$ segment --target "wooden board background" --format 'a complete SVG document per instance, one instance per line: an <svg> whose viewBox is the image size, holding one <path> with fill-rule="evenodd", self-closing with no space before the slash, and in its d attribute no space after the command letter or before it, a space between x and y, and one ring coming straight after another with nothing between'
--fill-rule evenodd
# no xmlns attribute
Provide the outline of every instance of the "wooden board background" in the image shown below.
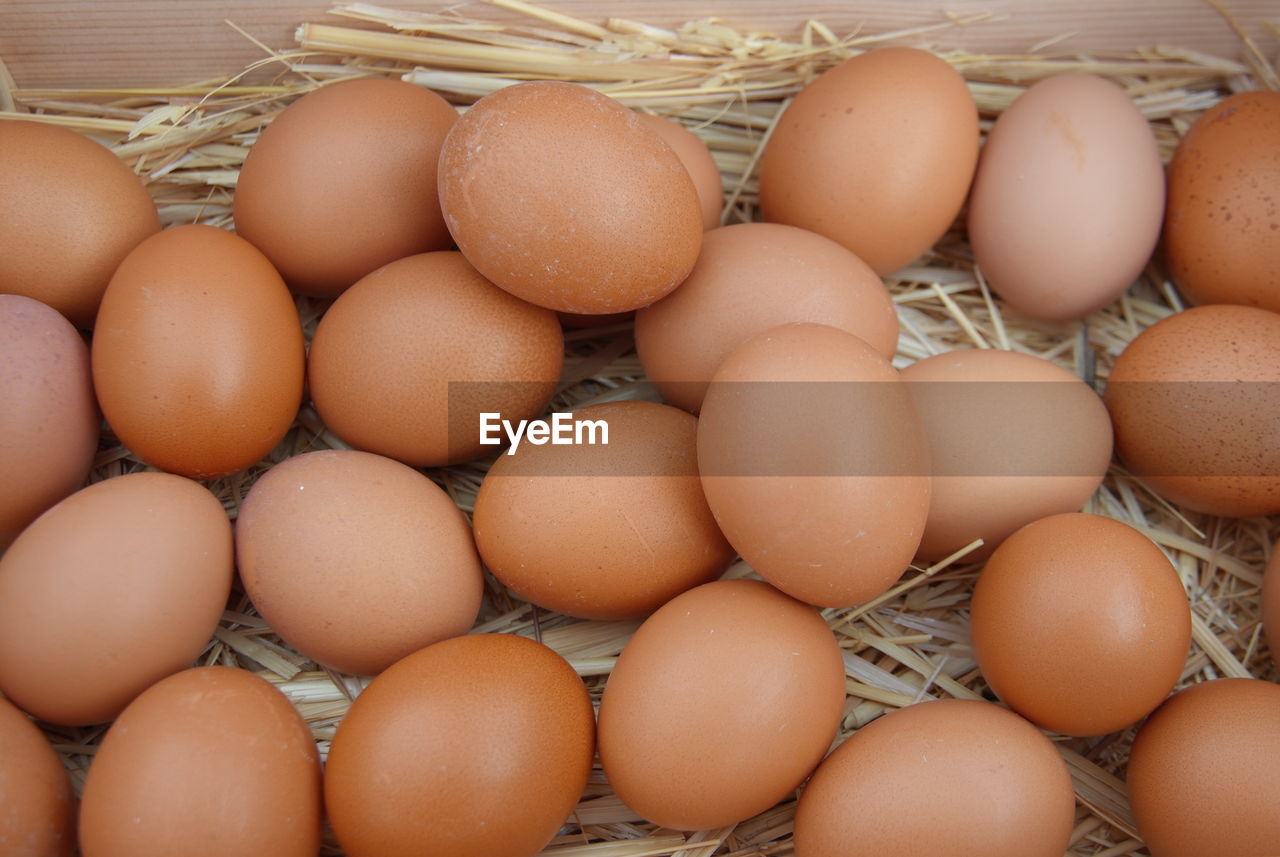
<svg viewBox="0 0 1280 857"><path fill-rule="evenodd" d="M263 54L225 23L228 18L274 49L292 47L296 23L323 20L328 6L323 0L73 0L0 0L0 56L19 87L174 84L229 74ZM607 16L626 17L665 27L712 15L738 27L795 36L803 20L816 17L841 35L860 27L870 33L943 21L948 13L965 16L988 11L1003 19L918 39L938 47L963 46L972 51L1024 52L1047 39L1071 34L1053 49L1123 50L1162 42L1230 57L1240 55L1240 42L1221 13L1206 0L948 0L860 0L856 2L797 2L750 0L614 0L544 0L547 7L600 22ZM1223 0L1237 19L1274 58L1276 45L1273 24L1280 24L1280 0ZM383 5L434 10L458 7L470 15L498 17L511 14L484 3L388 0Z"/></svg>

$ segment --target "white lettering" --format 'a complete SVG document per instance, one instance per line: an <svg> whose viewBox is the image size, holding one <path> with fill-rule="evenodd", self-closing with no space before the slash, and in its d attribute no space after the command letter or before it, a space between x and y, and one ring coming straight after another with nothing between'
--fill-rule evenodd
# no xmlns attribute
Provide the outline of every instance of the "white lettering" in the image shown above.
<svg viewBox="0 0 1280 857"><path fill-rule="evenodd" d="M581 420L576 422L574 442L580 445L586 444L594 445L598 442L602 445L608 445L608 423L603 420ZM599 441L597 441L597 429L599 433Z"/></svg>
<svg viewBox="0 0 1280 857"><path fill-rule="evenodd" d="M544 445L551 436L551 428L546 421L540 420L534 420L529 426L526 435L526 439L531 443L538 445Z"/></svg>
<svg viewBox="0 0 1280 857"><path fill-rule="evenodd" d="M502 439L499 433L500 426L499 422L500 414L492 412L482 412L480 415L480 443L483 445L497 445L501 443Z"/></svg>
<svg viewBox="0 0 1280 857"><path fill-rule="evenodd" d="M520 420L514 424L511 420L501 419L499 413L481 412L480 417L480 441L482 445L496 445L503 442L497 433L500 427L510 444L506 454L514 455L522 440L541 446L549 442L554 445L608 445L608 423L603 420L577 420L569 413L554 413L549 422L545 420Z"/></svg>

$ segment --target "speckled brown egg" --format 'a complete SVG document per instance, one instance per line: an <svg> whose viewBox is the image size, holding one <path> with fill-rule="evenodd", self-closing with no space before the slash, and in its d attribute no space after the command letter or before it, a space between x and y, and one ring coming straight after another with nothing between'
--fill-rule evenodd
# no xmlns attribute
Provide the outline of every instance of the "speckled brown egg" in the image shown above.
<svg viewBox="0 0 1280 857"><path fill-rule="evenodd" d="M588 406L565 416L567 421L595 424L595 443L519 443L512 455L501 454L487 473L475 501L475 541L487 568L519 597L557 612L589 618L620 618L648 614L680 592L718 577L734 557L707 505L699 479L696 448L697 419L681 410L657 403L632 401Z"/></svg>
<svg viewBox="0 0 1280 857"><path fill-rule="evenodd" d="M1280 685L1256 679L1232 678L1207 681L1179 692L1158 709L1140 729L1131 749L1126 775L1129 797L1138 829L1153 857L1270 857L1280 852L1280 763Z"/></svg>
<svg viewBox="0 0 1280 857"><path fill-rule="evenodd" d="M543 849L569 817L586 785L594 753L594 716L587 690L570 665L551 649L526 638L503 634L480 634L442 641L404 658L379 675L356 700L340 724L330 749L325 776L325 801L329 822L348 857L413 857L466 854L470 857L531 857Z"/></svg>
<svg viewBox="0 0 1280 857"><path fill-rule="evenodd" d="M437 466L469 460L495 450L481 443L480 413L491 412L513 421L534 417L552 396L564 361L563 335L554 313L511 296L485 279L458 252L437 252L400 259L367 276L341 296L320 320L309 351L308 378L314 405L327 426L348 444L417 466Z"/></svg>
<svg viewBox="0 0 1280 857"><path fill-rule="evenodd" d="M467 521L449 495L419 472L389 458L353 450L323 450L295 456L273 467L255 482L242 504L236 523L237 564L245 589L260 614L287 643L321 664L349 674L373 675L411 652L442 639L465 633L476 619L484 586L481 569Z"/></svg>
<svg viewBox="0 0 1280 857"><path fill-rule="evenodd" d="M1262 620L1273 659L1280 667L1280 547L1273 547L1272 556L1265 569L1264 578L1261 592L1262 606Z"/></svg>
<svg viewBox="0 0 1280 857"><path fill-rule="evenodd" d="M0 560L0 689L11 701L43 720L63 725L88 725L112 720L142 689L189 665L205 647L226 606L233 574L231 525L219 501L201 484L170 474L143 471L92 484L61 501L25 530Z"/></svg>
<svg viewBox="0 0 1280 857"><path fill-rule="evenodd" d="M1116 451L1122 463L1157 494L1189 510L1234 517L1280 513L1280 398L1275 394L1280 376L1280 315L1252 307L1217 305L1192 308L1165 318L1140 333L1124 350L1111 370L1104 398L1114 426Z"/></svg>
<svg viewBox="0 0 1280 857"><path fill-rule="evenodd" d="M695 263L702 236L702 216L694 184L676 153L621 103L582 85L554 81L535 81L499 89L471 106L445 139L439 166L440 199L446 222L460 250L485 277L520 298L556 310L577 313L612 313L638 308L665 296L681 283Z"/></svg>
<svg viewBox="0 0 1280 857"><path fill-rule="evenodd" d="M96 753L86 779L80 814L80 835L84 857L233 857L315 857L320 848L322 804L320 760L310 729L286 696L265 680L244 669L212 666L190 669L164 679L138 697L111 726Z"/></svg>
<svg viewBox="0 0 1280 857"><path fill-rule="evenodd" d="M1140 720L1164 700L1181 676L1190 644L1191 626L1190 609L1183 585L1170 561L1148 537L1123 522L1092 514L1070 513L1050 516L1025 526L1004 541L987 562L973 591L970 632L974 655L988 685L1010 707L1041 727L1072 736L1094 736L1118 731Z"/></svg>
<svg viewBox="0 0 1280 857"><path fill-rule="evenodd" d="M812 232L780 224L754 223L732 225L707 232L694 270L680 288L666 298L637 312L635 330L637 350L647 375L668 402L697 413L708 384L719 365L734 348L756 333L787 322L813 322L829 325L859 336L887 359L892 359L897 346L899 325L894 305L882 281L867 265L838 243Z"/></svg>
<svg viewBox="0 0 1280 857"><path fill-rule="evenodd" d="M843 244L882 276L916 259L946 232L960 210L970 186L978 156L979 131L977 109L963 78L945 61L926 51L901 46L869 51L845 61L817 77L798 94L777 121L760 163L760 201L764 219L809 229Z"/></svg>
<svg viewBox="0 0 1280 857"><path fill-rule="evenodd" d="M0 120L0 248L0 292L26 295L54 307L79 328L92 328L101 298L116 267L136 245L162 228L156 207L138 176L108 149L89 138L65 128L28 120Z"/></svg>
<svg viewBox="0 0 1280 857"><path fill-rule="evenodd" d="M930 485L927 439L908 390L889 361L859 337L826 325L800 323L771 328L743 342L725 359L710 383L698 425L698 459L707 501L727 539L758 574L791 596L818 606L847 606L864 602L886 591L905 571L919 544L928 512Z"/></svg>
<svg viewBox="0 0 1280 857"><path fill-rule="evenodd" d="M66 771L49 741L29 718L0 696L0 808L0 853L14 857L72 857L76 852L76 800Z"/></svg>
<svg viewBox="0 0 1280 857"><path fill-rule="evenodd" d="M269 257L293 290L303 294L333 297L376 268L403 257L453 246L440 211L436 168L443 139L458 118L454 107L432 91L400 80L373 77L339 81L302 96L273 119L253 145L241 169L234 195L235 230Z"/></svg>
<svg viewBox="0 0 1280 857"><path fill-rule="evenodd" d="M33 518L84 484L96 451L101 420L93 392L88 349L76 330L60 313L33 299L17 295L0 295L0 401L5 405L0 410L0 554Z"/></svg>
<svg viewBox="0 0 1280 857"><path fill-rule="evenodd" d="M795 817L795 854L799 857L843 857L854 853L879 857L1061 857L1069 843L1076 811L1070 772L1052 743L1037 729L1010 711L982 701L946 699L915 704L886 714L855 732L820 765L801 797Z"/></svg>
<svg viewBox="0 0 1280 857"><path fill-rule="evenodd" d="M683 830L703 830L732 825L765 810L789 796L826 754L842 716L845 696L843 659L831 630L816 611L759 581L729 580L709 583L677 596L649 617L626 645L606 684L599 715L599 753L606 777L623 803L657 825Z"/></svg>
<svg viewBox="0 0 1280 857"><path fill-rule="evenodd" d="M917 557L928 563L937 562L981 537L985 544L964 556L965 563L984 559L1010 534L1025 524L1049 515L1079 510L1101 483L1112 457L1112 422L1100 397L1073 373L1038 356L989 348L945 352L916 362L902 371L928 436L933 471L930 509Z"/></svg>
<svg viewBox="0 0 1280 857"><path fill-rule="evenodd" d="M694 184L700 205L704 229L711 229L719 225L721 210L724 204L723 180L719 169L707 145L695 134L675 119L637 112L638 118L672 148L688 172Z"/></svg>
<svg viewBox="0 0 1280 857"><path fill-rule="evenodd" d="M1167 207L1164 226L1165 247L1170 273L1183 294L1196 304L1242 304L1280 311L1280 92L1255 91L1234 94L1203 113L1181 141L1169 168Z"/></svg>
<svg viewBox="0 0 1280 857"><path fill-rule="evenodd" d="M211 478L237 472L260 460L283 438L298 411L305 371L303 336L298 315L287 288L266 258L244 239L223 230L201 225L173 227L144 241L121 263L103 299L91 352L94 384L105 418L121 442L150 465L194 478Z"/></svg>

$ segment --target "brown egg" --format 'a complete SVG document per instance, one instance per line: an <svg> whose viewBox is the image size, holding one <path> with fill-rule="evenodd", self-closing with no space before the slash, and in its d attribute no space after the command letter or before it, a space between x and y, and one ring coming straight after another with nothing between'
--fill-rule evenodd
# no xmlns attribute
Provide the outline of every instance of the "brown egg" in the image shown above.
<svg viewBox="0 0 1280 857"><path fill-rule="evenodd" d="M1183 138L1169 167L1167 208L1164 225L1165 249L1171 275L1184 295L1196 304L1245 304L1280 312L1280 92L1254 91L1234 94L1203 113Z"/></svg>
<svg viewBox="0 0 1280 857"><path fill-rule="evenodd" d="M1127 770L1129 798L1138 827L1152 857L1206 857L1213 854L1234 857L1270 857L1280 852L1280 727L1280 686L1257 679L1232 678L1207 681L1179 692L1157 710L1140 729L1131 749Z"/></svg>
<svg viewBox="0 0 1280 857"><path fill-rule="evenodd" d="M840 242L882 276L914 261L948 230L965 200L978 158L979 129L976 107L963 78L938 56L915 48L889 47L858 55L821 74L798 94L779 119L766 146L760 165L760 200L764 219L808 229Z"/></svg>
<svg viewBox="0 0 1280 857"><path fill-rule="evenodd" d="M927 440L907 388L889 362L857 336L824 325L801 323L772 328L742 343L726 358L711 381L699 422L697 451L704 492L723 534L757 573L791 596L818 606L846 606L862 603L886 591L905 571L919 543L929 508L930 486Z"/></svg>
<svg viewBox="0 0 1280 857"><path fill-rule="evenodd" d="M813 322L829 325L859 336L887 359L892 359L898 341L898 320L894 305L882 281L868 266L842 246L818 234L781 224L751 223L724 227L707 232L695 269L681 287L666 298L636 312L636 349L648 376L668 402L697 413L712 375L732 349L756 333L789 322Z"/></svg>
<svg viewBox="0 0 1280 857"><path fill-rule="evenodd" d="M993 289L1014 308L1031 317L1055 320L1078 319L1112 302L1141 274L1159 238L1166 183L1160 155L1151 127L1125 90L1112 81L1088 73L1057 74L1034 83L999 116L983 148L968 207L968 231L977 263Z"/></svg>
<svg viewBox="0 0 1280 857"><path fill-rule="evenodd" d="M1069 513L1050 516L1023 527L1003 542L982 570L972 596L970 633L975 658L989 686L1008 706L1043 728L1074 736L1094 736L1119 731L1143 718L1166 698L1182 674L1191 638L1190 609L1183 586L1170 561L1150 539L1125 523L1097 515Z"/></svg>
<svg viewBox="0 0 1280 857"><path fill-rule="evenodd" d="M732 825L763 811L789 796L824 756L841 720L845 698L843 661L833 633L817 612L759 581L729 580L709 583L677 596L645 621L625 647L606 684L599 715L599 752L604 771L617 796L629 807L655 824L682 830L700 830Z"/></svg>
<svg viewBox="0 0 1280 857"><path fill-rule="evenodd" d="M225 608L233 573L231 525L219 501L200 484L172 474L148 472L125 475L96 483L61 501L25 530L0 560L0 690L19 706L43 720L63 725L85 725L110 721L143 689L190 664L204 648Z"/></svg>
<svg viewBox="0 0 1280 857"><path fill-rule="evenodd" d="M1122 463L1157 494L1190 510L1235 518L1280 513L1280 399L1274 394L1280 377L1280 315L1250 307L1217 305L1193 308L1167 317L1143 331L1127 346L1112 368L1104 397L1114 426L1116 451Z"/></svg>
<svg viewBox="0 0 1280 857"><path fill-rule="evenodd" d="M360 278L386 263L414 254L451 248L452 242L440 211L437 184L437 165L442 142L459 115L441 96L413 84L386 78L361 78L326 85L293 102L264 129L242 166L235 192L234 211L236 231L264 252L295 292L333 298Z"/></svg>
<svg viewBox="0 0 1280 857"><path fill-rule="evenodd" d="M49 741L26 715L0 696L0 807L0 853L12 857L72 857L76 852L76 799L63 766Z"/></svg>
<svg viewBox="0 0 1280 857"><path fill-rule="evenodd" d="M297 455L271 468L256 482L243 501L236 523L237 564L246 591L260 614L289 645L323 665L349 674L372 675L426 644L465 633L475 621L484 588L482 574L468 523L448 494L416 470L387 458L353 450L326 450Z"/></svg>
<svg viewBox="0 0 1280 857"><path fill-rule="evenodd" d="M429 646L399 661L376 678L356 700L338 727L327 761L324 797L330 823L347 857L416 857L423 854L465 854L469 857L530 857L542 850L568 818L586 785L594 751L593 709L585 687L568 663L548 647L515 635L484 634L456 638Z"/></svg>
<svg viewBox="0 0 1280 857"><path fill-rule="evenodd" d="M286 287L265 257L241 237L203 224L170 228L140 244L122 263L104 296L92 348L93 381L105 417L121 442L150 465L194 478L211 478L234 473L260 460L283 438L299 408L305 371L303 337L297 313Z"/></svg>
<svg viewBox="0 0 1280 857"><path fill-rule="evenodd" d="M608 434L608 444L567 443L534 445L525 441L497 459L485 477L474 503L475 542L488 569L520 598L567 615L604 619L646 615L682 591L717 578L735 557L708 508L698 475L696 445L697 419L675 408L650 402L630 401L588 406L565 416L566 426L600 422L598 441Z"/></svg>
<svg viewBox="0 0 1280 857"><path fill-rule="evenodd" d="M1112 457L1111 421L1100 397L1073 373L1034 355L991 349L956 350L921 360L902 370L928 437L933 470L930 509L917 557L927 563L937 562L980 537L985 545L965 555L965 563L984 559L1017 528L1049 515L1079 510L1101 483Z"/></svg>
<svg viewBox="0 0 1280 857"><path fill-rule="evenodd" d="M519 298L556 310L577 313L614 313L645 306L674 290L691 271L701 242L702 222L697 192L678 156L622 104L582 85L552 81L534 81L500 89L473 104L446 138L440 161L440 198L446 221L460 249L481 274Z"/></svg>
<svg viewBox="0 0 1280 857"><path fill-rule="evenodd" d="M327 426L348 444L417 466L438 466L470 460L491 450L481 442L480 413L495 412L512 421L536 416L552 396L563 365L563 335L554 313L511 296L483 278L459 252L438 252L401 259L367 276L341 296L322 318L309 349L308 378L314 405Z"/></svg>
<svg viewBox="0 0 1280 857"><path fill-rule="evenodd" d="M673 149L688 172L694 184L700 204L704 229L712 229L719 225L721 212L724 202L723 180L719 169L708 147L698 136L676 120L638 112L637 117Z"/></svg>
<svg viewBox="0 0 1280 857"><path fill-rule="evenodd" d="M88 474L96 452L101 421L92 387L88 349L78 333L62 315L36 300L17 295L0 295L0 400L5 404L0 410L0 554L20 531L41 513L80 487Z"/></svg>
<svg viewBox="0 0 1280 857"><path fill-rule="evenodd" d="M109 729L93 760L86 779L80 815L80 835L84 857L221 857L239 853L279 857L315 857L320 850L322 799L319 755L309 728L287 697L265 680L245 670L219 665L186 670L163 680L136 698Z"/></svg>
<svg viewBox="0 0 1280 857"><path fill-rule="evenodd" d="M887 857L1060 857L1069 846L1076 805L1067 765L1047 738L1025 720L1000 707L982 701L947 699L920 703L888 713L855 732L820 765L800 799L795 820L795 857L840 857L854 853Z"/></svg>
<svg viewBox="0 0 1280 857"><path fill-rule="evenodd" d="M1266 567L1261 593L1262 605L1262 619L1273 660L1280 667L1280 546L1274 546L1271 558Z"/></svg>
<svg viewBox="0 0 1280 857"><path fill-rule="evenodd" d="M97 142L68 129L29 120L0 120L0 248L0 292L26 295L54 307L78 327L92 329L98 306L111 276L124 257L145 238L162 229L156 207L140 179L116 155Z"/></svg>

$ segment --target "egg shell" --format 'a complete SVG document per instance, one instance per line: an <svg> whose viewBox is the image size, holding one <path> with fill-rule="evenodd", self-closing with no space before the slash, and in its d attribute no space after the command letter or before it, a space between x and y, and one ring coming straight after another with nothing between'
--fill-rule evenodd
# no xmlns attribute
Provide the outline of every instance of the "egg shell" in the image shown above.
<svg viewBox="0 0 1280 857"><path fill-rule="evenodd" d="M143 471L92 484L58 503L26 529L0 560L0 690L16 704L41 719L62 725L85 725L110 721L138 694L158 680L188 666L205 647L225 608L233 574L231 525L219 501L197 482L169 474Z"/></svg>
<svg viewBox="0 0 1280 857"><path fill-rule="evenodd" d="M928 563L937 562L981 537L985 544L964 556L965 563L985 559L1006 537L1020 527L1049 515L1079 510L1101 483L1110 462L1113 444L1111 422L1101 398L1074 374L1038 356L994 349L968 349L939 354L913 363L902 371L927 434L932 464L932 490L929 513L916 558Z"/></svg>
<svg viewBox="0 0 1280 857"><path fill-rule="evenodd" d="M417 466L438 466L470 460L493 450L480 441L480 413L495 412L512 421L536 416L552 396L564 362L563 334L554 313L511 296L481 276L459 252L437 252L400 259L367 276L341 296L321 319L311 343L307 374L314 405L327 426L348 444Z"/></svg>
<svg viewBox="0 0 1280 857"><path fill-rule="evenodd" d="M843 660L833 633L817 612L757 580L726 580L709 583L677 596L648 618L625 646L608 680L599 709L599 753L604 772L616 794L629 807L655 824L682 830L712 829L731 825L759 813L788 797L823 758L841 721L845 697Z"/></svg>
<svg viewBox="0 0 1280 857"><path fill-rule="evenodd" d="M274 857L315 857L320 849L322 806L321 773L318 751L308 726L284 694L263 679L245 670L220 665L187 669L156 684L133 701L109 729L95 755L86 779L80 814L80 835L84 857L223 857L259 855Z"/></svg>
<svg viewBox="0 0 1280 857"><path fill-rule="evenodd" d="M1170 561L1149 538L1123 522L1093 514L1069 513L1051 516L1025 526L1003 542L983 568L972 595L970 634L974 655L988 685L1011 708L1043 728L1074 736L1094 736L1119 731L1145 717L1168 696L1183 673L1191 638L1190 608L1182 583Z"/></svg>
<svg viewBox="0 0 1280 857"><path fill-rule="evenodd" d="M704 229L711 229L719 226L724 199L723 178L709 148L697 135L675 119L637 112L637 117L671 147L687 170L694 185L699 201Z"/></svg>
<svg viewBox="0 0 1280 857"><path fill-rule="evenodd" d="M799 857L838 857L855 853L887 857L1061 857L1070 841L1076 807L1069 770L1051 742L1029 723L1005 709L982 701L946 699L919 703L883 715L854 733L820 765L800 798L795 819L795 854Z"/></svg>
<svg viewBox="0 0 1280 857"><path fill-rule="evenodd" d="M1137 278L1148 261L1159 237L1164 208L1165 180L1159 150L1147 120L1121 86L1089 73L1056 74L1033 84L999 116L983 148L969 201L968 232L977 264L993 290L1017 311L1037 319L1060 320L1078 319L1112 302Z"/></svg>
<svg viewBox="0 0 1280 857"><path fill-rule="evenodd" d="M242 503L235 525L237 564L246 591L261 616L292 647L321 664L351 675L372 675L423 646L467 632L480 609L483 586L481 567L466 519L444 490L410 467L381 456L353 450L323 450L295 456L274 466L256 481Z"/></svg>
<svg viewBox="0 0 1280 857"><path fill-rule="evenodd" d="M92 386L88 348L76 330L61 314L36 300L18 295L0 295L0 399L5 405L0 411L0 554L20 531L41 513L80 487L89 473L97 448L101 420Z"/></svg>
<svg viewBox="0 0 1280 857"><path fill-rule="evenodd" d="M808 84L782 113L765 148L760 165L760 202L764 220L806 228L842 243L882 276L915 260L948 230L965 201L978 157L979 131L977 110L963 78L941 58L922 50L900 46L872 50L838 64Z"/></svg>
<svg viewBox="0 0 1280 857"><path fill-rule="evenodd" d="M1237 517L1280 513L1280 398L1275 394L1280 376L1280 315L1252 307L1216 305L1191 308L1163 319L1141 332L1122 352L1110 372L1104 398L1114 426L1116 453L1125 466L1155 493L1188 510Z"/></svg>
<svg viewBox="0 0 1280 857"><path fill-rule="evenodd" d="M72 857L76 852L76 799L66 772L51 744L31 720L4 698L0 697L0 808L0 853L12 857Z"/></svg>
<svg viewBox="0 0 1280 857"><path fill-rule="evenodd" d="M1280 665L1280 547L1274 546L1271 559L1266 565L1261 593L1262 605L1262 619L1273 661Z"/></svg>
<svg viewBox="0 0 1280 857"><path fill-rule="evenodd" d="M846 606L863 603L886 591L902 574L917 549L928 513L930 486L927 440L907 388L889 362L857 336L823 325L804 323L779 326L749 338L726 358L713 378L702 408L698 431L698 459L706 499L728 541L759 575L791 596L818 606Z"/></svg>
<svg viewBox="0 0 1280 857"><path fill-rule="evenodd" d="M898 321L893 302L881 279L863 262L839 244L813 232L779 224L753 223L731 225L707 232L694 270L678 290L657 303L637 311L635 331L637 352L649 378L668 402L694 412L699 411L708 383L722 361L738 345L755 334L787 322L812 322L830 325L861 337L887 359L892 359L898 342Z"/></svg>
<svg viewBox="0 0 1280 857"><path fill-rule="evenodd" d="M459 116L453 106L430 90L399 80L371 77L340 81L320 88L293 102L264 129L244 161L234 193L235 230L266 254L295 292L333 298L369 272L399 258L453 246L439 207L437 167L442 141Z"/></svg>
<svg viewBox="0 0 1280 857"><path fill-rule="evenodd" d="M92 328L99 304L115 268L139 242L162 229L156 207L139 177L112 152L92 139L65 128L29 120L0 120L0 248L0 293L22 294L52 306L79 328Z"/></svg>
<svg viewBox="0 0 1280 857"><path fill-rule="evenodd" d="M166 230L144 241L121 263L104 296L91 351L94 384L103 413L120 441L149 465L194 478L212 478L237 472L262 459L284 437L300 406L305 369L303 336L296 308L282 280L264 256L245 240L224 230L202 225L185 225Z"/></svg>
<svg viewBox="0 0 1280 857"><path fill-rule="evenodd" d="M577 313L612 313L634 309L665 296L684 280L696 260L702 236L702 216L695 185L677 155L631 111L613 99L581 85L554 81L534 81L499 89L473 104L450 132L441 151L439 179L442 211L458 247L484 276L521 299L556 310Z"/></svg>
<svg viewBox="0 0 1280 857"><path fill-rule="evenodd" d="M567 820L585 787L594 752L594 716L587 690L570 665L550 648L515 635L481 634L445 640L405 657L377 677L354 703L338 727L327 761L324 796L330 823L347 857L441 857L465 853L470 857L531 857L543 848Z"/></svg>
<svg viewBox="0 0 1280 857"><path fill-rule="evenodd" d="M522 599L567 615L603 619L646 615L682 591L717 578L736 555L717 526L704 497L698 473L696 448L697 418L675 408L651 402L629 401L588 406L572 413L573 420L605 423L608 445L521 443L513 455L501 454L488 471L476 497L474 516L476 544L485 563L495 577Z"/></svg>
<svg viewBox="0 0 1280 857"><path fill-rule="evenodd" d="M1169 167L1167 209L1164 222L1165 250L1170 273L1182 293L1195 304L1244 304L1280 312L1280 92L1252 91L1229 96L1202 114L1183 137Z"/></svg>
<svg viewBox="0 0 1280 857"><path fill-rule="evenodd" d="M1139 831L1153 857L1269 857L1280 852L1280 763L1280 685L1256 679L1230 678L1207 681L1179 692L1158 709L1140 729L1131 749L1126 774L1130 801Z"/></svg>

